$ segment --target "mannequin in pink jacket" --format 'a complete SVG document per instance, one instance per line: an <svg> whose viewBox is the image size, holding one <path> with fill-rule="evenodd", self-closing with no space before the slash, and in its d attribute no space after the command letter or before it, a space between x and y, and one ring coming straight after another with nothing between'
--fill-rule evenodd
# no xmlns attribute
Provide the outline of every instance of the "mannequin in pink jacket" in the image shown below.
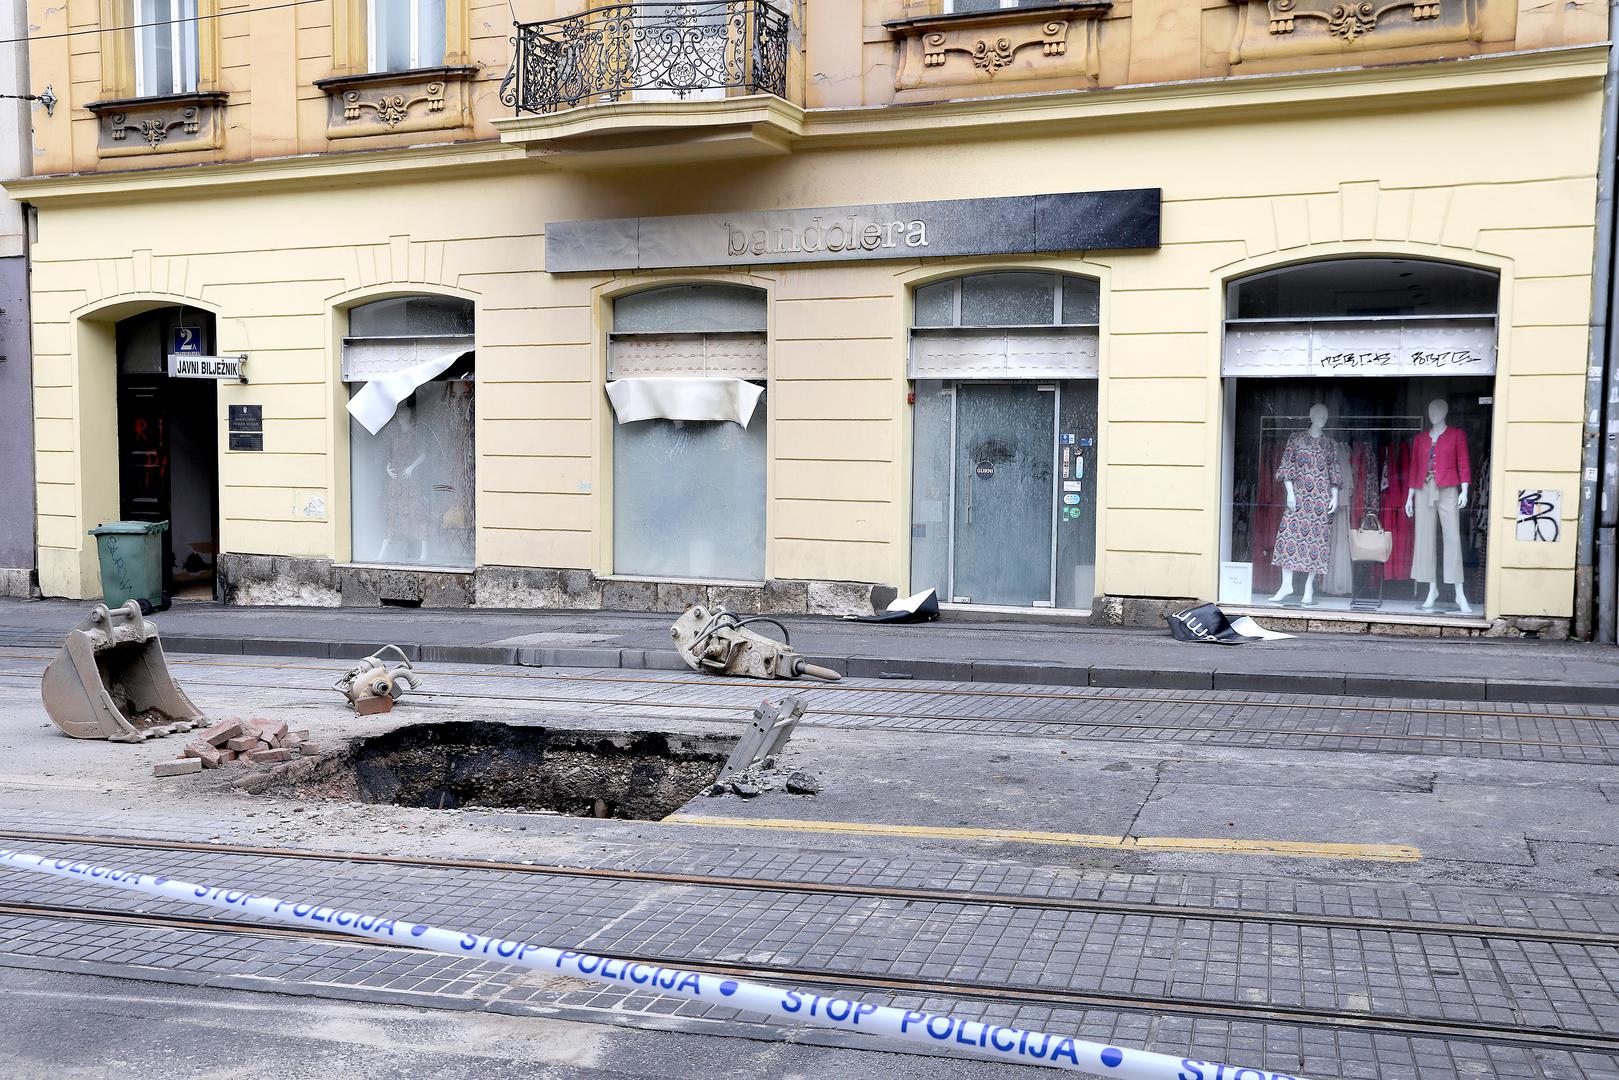
<svg viewBox="0 0 1619 1080"><path fill-rule="evenodd" d="M1406 516L1417 518L1412 578L1430 584L1422 610L1431 610L1437 602L1440 578L1454 586L1458 612L1469 615L1472 610L1464 593L1459 511L1467 506L1472 477L1465 437L1461 430L1447 427L1448 402L1437 398L1427 405L1431 428L1413 439L1408 478L1410 490L1405 505ZM1436 546L1434 534L1436 522L1440 536Z"/></svg>

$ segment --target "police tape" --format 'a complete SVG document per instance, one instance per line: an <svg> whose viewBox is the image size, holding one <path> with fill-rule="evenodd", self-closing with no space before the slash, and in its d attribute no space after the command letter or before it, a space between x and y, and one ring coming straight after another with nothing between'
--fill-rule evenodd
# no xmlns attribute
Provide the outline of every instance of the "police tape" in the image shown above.
<svg viewBox="0 0 1619 1080"><path fill-rule="evenodd" d="M157 897L255 915L289 925L314 928L459 957L468 957L725 1006L778 1019L951 1049L998 1060L1134 1080L1306 1080L1298 1076L1156 1053L931 1013L877 1005L706 974L439 928L404 920L283 899L65 859L54 859L0 848L0 864L124 889Z"/></svg>

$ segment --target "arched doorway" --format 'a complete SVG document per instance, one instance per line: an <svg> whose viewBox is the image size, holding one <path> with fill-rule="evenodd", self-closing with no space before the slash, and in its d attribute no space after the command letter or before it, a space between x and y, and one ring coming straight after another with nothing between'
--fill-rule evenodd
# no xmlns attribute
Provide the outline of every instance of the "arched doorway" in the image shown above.
<svg viewBox="0 0 1619 1080"><path fill-rule="evenodd" d="M124 520L169 522L163 535L164 598L213 599L215 595L215 564L218 547L218 410L216 384L213 380L170 377L170 354L215 354L214 316L200 309L176 306L155 309L123 319L116 324L118 473L119 515Z"/></svg>

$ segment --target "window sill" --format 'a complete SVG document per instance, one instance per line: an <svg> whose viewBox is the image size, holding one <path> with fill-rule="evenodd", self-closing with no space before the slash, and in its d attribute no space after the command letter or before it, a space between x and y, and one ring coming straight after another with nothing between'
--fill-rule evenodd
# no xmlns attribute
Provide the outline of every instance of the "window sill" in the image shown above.
<svg viewBox="0 0 1619 1080"><path fill-rule="evenodd" d="M439 574L451 574L471 576L475 573L475 567L467 566L448 566L417 564L394 564L358 562L336 563L334 569L365 570L399 572L415 572Z"/></svg>
<svg viewBox="0 0 1619 1080"><path fill-rule="evenodd" d="M605 581L641 582L659 584L684 584L759 589L766 587L766 581L758 580L688 578L661 576L627 575L599 575L598 580Z"/></svg>
<svg viewBox="0 0 1619 1080"><path fill-rule="evenodd" d="M173 95L108 100L89 103L86 107L97 119L99 157L110 157L219 150L222 144L223 121L228 95L217 90Z"/></svg>
<svg viewBox="0 0 1619 1080"><path fill-rule="evenodd" d="M978 616L982 621L1029 622L1087 622L1092 614L1089 608L1026 607L1014 606L947 603L941 601L940 609L944 616L969 621Z"/></svg>
<svg viewBox="0 0 1619 1080"><path fill-rule="evenodd" d="M447 66L395 72L383 72L336 76L314 82L328 97L327 137L332 139L386 135L397 133L453 129L465 126L470 120L468 85L480 69L472 66Z"/></svg>
<svg viewBox="0 0 1619 1080"><path fill-rule="evenodd" d="M1045 4L1037 6L1008 8L976 12L956 12L929 14L889 21L882 24L892 33L898 35L921 30L953 29L968 26L974 28L995 27L1047 20L1053 18L1094 18L1106 13L1112 6L1112 0L1051 0Z"/></svg>
<svg viewBox="0 0 1619 1080"><path fill-rule="evenodd" d="M1229 615L1243 615L1268 620L1280 620L1348 623L1353 624L1378 624L1482 630L1492 626L1489 618L1477 614L1465 616L1455 613L1434 612L1426 613L1337 610L1275 605L1228 605L1221 608Z"/></svg>

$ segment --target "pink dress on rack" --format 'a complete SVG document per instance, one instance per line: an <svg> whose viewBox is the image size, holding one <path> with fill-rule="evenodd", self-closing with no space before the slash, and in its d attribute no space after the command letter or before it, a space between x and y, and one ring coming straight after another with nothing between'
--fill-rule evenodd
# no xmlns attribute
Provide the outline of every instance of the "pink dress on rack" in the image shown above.
<svg viewBox="0 0 1619 1080"><path fill-rule="evenodd" d="M1408 580L1411 575L1414 552L1415 529L1413 520L1405 515L1404 508L1408 493L1409 441L1402 440L1390 446L1387 472L1389 485L1384 494L1381 519L1383 527L1392 533L1392 547L1390 559L1384 566L1385 580Z"/></svg>

